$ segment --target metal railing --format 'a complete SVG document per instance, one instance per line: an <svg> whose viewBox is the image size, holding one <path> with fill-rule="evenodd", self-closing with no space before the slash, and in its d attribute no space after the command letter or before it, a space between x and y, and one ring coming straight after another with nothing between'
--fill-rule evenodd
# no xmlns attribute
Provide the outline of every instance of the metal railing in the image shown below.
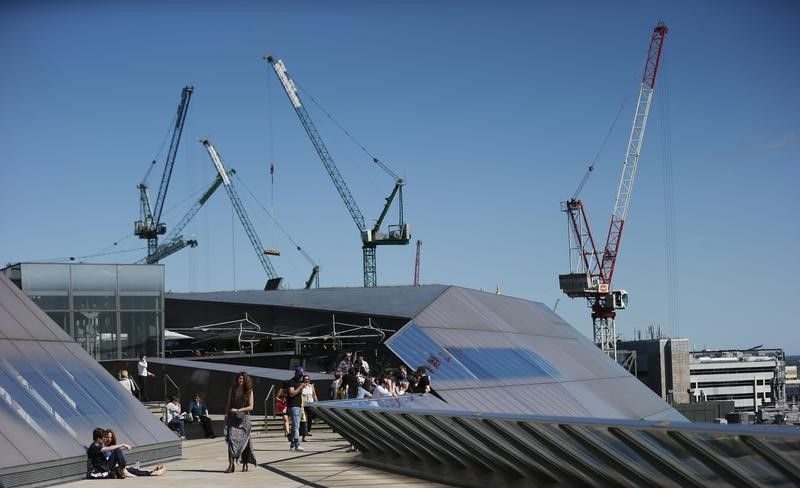
<svg viewBox="0 0 800 488"><path fill-rule="evenodd" d="M166 403L168 402L167 387L167 380L171 383L173 387L176 391L176 397L180 399L180 388L172 379L168 374L164 373L164 404L161 410L162 412L162 420L165 424L169 424L168 413Z"/></svg>
<svg viewBox="0 0 800 488"><path fill-rule="evenodd" d="M167 388L167 381L169 381L176 392L175 396L179 399L181 399L180 392L180 388L172 379L168 374L164 373L164 401L168 401L169 398Z"/></svg>
<svg viewBox="0 0 800 488"><path fill-rule="evenodd" d="M269 425L268 418L269 414L268 403L271 396L272 398L274 391L274 385L271 385L265 397L264 402L264 434L266 435L268 432ZM272 405L272 414L274 417L274 399Z"/></svg>

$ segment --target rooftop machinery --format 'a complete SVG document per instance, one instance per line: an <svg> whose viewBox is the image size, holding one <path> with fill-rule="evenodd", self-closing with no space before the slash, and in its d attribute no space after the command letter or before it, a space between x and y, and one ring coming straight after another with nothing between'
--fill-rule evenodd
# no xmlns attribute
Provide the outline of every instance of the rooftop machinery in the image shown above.
<svg viewBox="0 0 800 488"><path fill-rule="evenodd" d="M628 209L653 93L664 41L668 29L664 23L659 23L653 30L648 50L638 101L606 242L601 255L598 251L588 224L583 202L577 198L585 179L573 198L566 202L562 202L562 210L567 213L570 239L570 273L559 276L560 289L570 298L585 297L592 312L594 343L615 360L617 360L615 311L627 307L627 293L622 290L612 290L611 283L619 250L622 233Z"/></svg>
<svg viewBox="0 0 800 488"><path fill-rule="evenodd" d="M264 248L249 218L230 178L229 173L225 168L218 153L213 145L206 139L199 140L206 149L228 194L232 204L261 263L269 278L264 290L274 290L279 288L283 279L278 276L267 256L269 254L276 254L277 251ZM230 173L234 173L234 170L230 170Z"/></svg>
<svg viewBox="0 0 800 488"><path fill-rule="evenodd" d="M373 228L367 228L362 214L317 130L300 99L294 82L289 76L282 61L276 60L271 56L264 56L273 68L291 102L293 107L328 173L359 231L362 243L363 259L364 287L377 287L376 264L376 247L380 245L408 245L410 238L410 229L403 219L403 210L402 189L405 182L395 174L377 158L372 158L374 162L395 179L395 185L391 193L386 199L386 203ZM399 202L399 224L388 226L388 233L380 233L380 228L393 201L397 195Z"/></svg>
<svg viewBox="0 0 800 488"><path fill-rule="evenodd" d="M144 259L149 263L158 263L157 253L163 257L188 245L195 246L197 241L184 242L179 235L177 241L170 243L159 251L158 246L158 236L166 233L166 225L160 221L164 203L184 125L193 90L193 86L186 86L182 90L180 103L177 110L171 141L156 201L151 207L146 181L156 162L151 165L142 181L137 187L140 192L140 211L141 219L134 223L134 234L143 239L147 239L148 247L147 257ZM173 249L170 253L163 254L167 247Z"/></svg>

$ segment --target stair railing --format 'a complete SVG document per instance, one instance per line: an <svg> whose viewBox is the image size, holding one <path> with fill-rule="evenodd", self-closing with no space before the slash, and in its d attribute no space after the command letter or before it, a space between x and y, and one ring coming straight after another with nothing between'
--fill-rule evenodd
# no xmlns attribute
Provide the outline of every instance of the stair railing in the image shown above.
<svg viewBox="0 0 800 488"><path fill-rule="evenodd" d="M271 385L265 397L264 402L264 430L265 436L268 432L268 419L269 411L272 410L272 414L274 417L274 400L273 400L271 409L268 409L269 401L272 396L273 396L274 390L275 385Z"/></svg>
<svg viewBox="0 0 800 488"><path fill-rule="evenodd" d="M164 373L164 402L168 401L169 397L167 393L167 380L172 386L176 392L176 396L180 401L181 397L180 392L180 388L172 379L168 374Z"/></svg>

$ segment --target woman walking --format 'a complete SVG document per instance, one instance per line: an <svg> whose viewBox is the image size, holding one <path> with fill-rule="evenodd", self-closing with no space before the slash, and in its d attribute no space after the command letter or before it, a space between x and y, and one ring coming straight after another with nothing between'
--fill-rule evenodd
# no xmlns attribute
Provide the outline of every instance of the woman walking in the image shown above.
<svg viewBox="0 0 800 488"><path fill-rule="evenodd" d="M250 412L253 408L253 399L252 382L245 371L237 374L228 392L225 414L225 422L227 433L226 439L228 448L229 467L224 472L229 473L235 472L235 463L238 459L242 464L242 472L248 471L248 464L257 464L252 449Z"/></svg>

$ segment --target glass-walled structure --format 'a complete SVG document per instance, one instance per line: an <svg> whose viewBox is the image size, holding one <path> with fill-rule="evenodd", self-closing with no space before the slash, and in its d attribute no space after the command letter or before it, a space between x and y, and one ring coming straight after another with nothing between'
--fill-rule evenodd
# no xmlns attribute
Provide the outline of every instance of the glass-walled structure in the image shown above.
<svg viewBox="0 0 800 488"><path fill-rule="evenodd" d="M162 265L20 263L18 263L4 269L3 273L9 278L52 319L69 334L95 359L122 359L138 357L140 353L155 357L163 357L163 339L164 269Z"/></svg>

